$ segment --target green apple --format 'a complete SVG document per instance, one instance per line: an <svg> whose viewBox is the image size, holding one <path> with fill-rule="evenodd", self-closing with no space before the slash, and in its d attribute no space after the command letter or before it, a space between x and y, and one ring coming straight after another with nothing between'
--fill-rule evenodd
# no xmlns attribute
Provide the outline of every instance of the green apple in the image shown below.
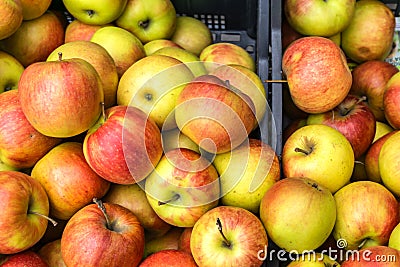
<svg viewBox="0 0 400 267"><path fill-rule="evenodd" d="M391 127L388 123L384 122L376 121L376 129L374 138L372 143L373 143L379 139L381 137L385 135L390 132L394 131L393 127Z"/></svg>
<svg viewBox="0 0 400 267"><path fill-rule="evenodd" d="M399 180L400 176L400 160L398 152L400 148L400 133L396 130L395 134L391 135L384 143L381 148L378 161L379 166L379 170L383 184L394 194L398 197L400 194L400 185Z"/></svg>
<svg viewBox="0 0 400 267"><path fill-rule="evenodd" d="M52 1L50 0L20 0L22 7L23 19L25 20L29 20L37 18L44 14L48 9L49 8Z"/></svg>
<svg viewBox="0 0 400 267"><path fill-rule="evenodd" d="M398 250L400 250L400 223L395 226L395 227L392 231L389 238L388 245L389 247L394 248Z"/></svg>
<svg viewBox="0 0 400 267"><path fill-rule="evenodd" d="M292 27L298 32L304 35L311 35L329 37L337 34L344 30L349 24L353 17L355 6L355 0L334 0L330 1L312 0L301 1L297 0L286 0L284 6L284 13L287 20Z"/></svg>
<svg viewBox="0 0 400 267"><path fill-rule="evenodd" d="M186 50L191 52L198 56L199 56L202 50L213 43L213 39L211 31L207 25L200 20L196 18L188 16L179 16L176 20L176 28L171 38L171 40L179 45Z"/></svg>
<svg viewBox="0 0 400 267"><path fill-rule="evenodd" d="M0 51L0 74L1 72L0 79L0 93L10 90L15 89L18 87L18 83L21 75L24 70L24 68L22 65L16 58L9 54L3 51Z"/></svg>
<svg viewBox="0 0 400 267"><path fill-rule="evenodd" d="M23 16L22 5L20 0L0 0L0 17L2 18L0 21L0 40L4 39L10 36L17 31L21 24L23 20Z"/></svg>
<svg viewBox="0 0 400 267"><path fill-rule="evenodd" d="M17 171L18 169L5 163L0 160L0 171Z"/></svg>
<svg viewBox="0 0 400 267"><path fill-rule="evenodd" d="M144 49L147 56L152 54L159 49L166 47L180 47L179 45L172 41L168 39L156 39L151 41L150 41L145 44L144 45Z"/></svg>
<svg viewBox="0 0 400 267"><path fill-rule="evenodd" d="M100 25L110 23L114 21L121 15L125 8L128 0L103 0L93 1L85 0L87 1L75 0L63 0L64 5L70 14L74 17L85 23L89 24Z"/></svg>
<svg viewBox="0 0 400 267"><path fill-rule="evenodd" d="M171 0L129 0L121 16L115 21L116 25L131 32L141 40L144 44L152 40L159 39L169 39L175 30L176 26L176 12Z"/></svg>
<svg viewBox="0 0 400 267"><path fill-rule="evenodd" d="M134 63L140 59L146 56L145 53L142 42L134 35L128 31L119 27L113 26L107 26L99 29L95 31L90 40L95 43L99 44L104 47L111 56L112 57L117 68L117 72L119 77L120 78L127 69Z"/></svg>

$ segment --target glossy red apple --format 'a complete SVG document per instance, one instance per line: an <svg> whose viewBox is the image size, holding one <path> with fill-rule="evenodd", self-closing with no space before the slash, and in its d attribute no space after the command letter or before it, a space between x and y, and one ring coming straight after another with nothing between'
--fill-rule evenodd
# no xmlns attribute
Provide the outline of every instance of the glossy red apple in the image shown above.
<svg viewBox="0 0 400 267"><path fill-rule="evenodd" d="M35 252L30 250L26 250L12 255L6 258L5 262L0 265L3 267L54 267L49 265Z"/></svg>
<svg viewBox="0 0 400 267"><path fill-rule="evenodd" d="M180 267L184 266L187 267L196 267L198 266L194 260L191 254L179 250L169 249L167 250L162 250L150 255L142 261L139 265L139 267L148 267L161 266L176 267Z"/></svg>

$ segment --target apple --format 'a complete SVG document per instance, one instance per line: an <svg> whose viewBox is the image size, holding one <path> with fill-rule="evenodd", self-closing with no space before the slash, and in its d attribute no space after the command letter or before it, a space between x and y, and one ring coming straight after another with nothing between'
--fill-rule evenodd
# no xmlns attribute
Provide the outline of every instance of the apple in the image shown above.
<svg viewBox="0 0 400 267"><path fill-rule="evenodd" d="M387 83L390 78L400 70L392 64L384 61L378 60L369 60L358 65L354 68L352 72L353 82L349 93L356 96L362 97L366 97L365 102L374 114L376 120L381 122L385 122L385 116L383 108L383 96L385 89Z"/></svg>
<svg viewBox="0 0 400 267"><path fill-rule="evenodd" d="M23 20L31 20L39 17L45 13L49 8L52 1L50 0L20 0L22 7Z"/></svg>
<svg viewBox="0 0 400 267"><path fill-rule="evenodd" d="M128 31L119 27L113 26L105 26L95 31L89 41L99 44L104 47L111 56L112 57L117 68L118 77L120 78L129 67L134 63L140 59L146 56L142 42L134 35Z"/></svg>
<svg viewBox="0 0 400 267"><path fill-rule="evenodd" d="M48 266L55 267L66 267L65 263L62 257L61 250L61 239L57 239L55 240L50 242L46 244L39 249L37 253L48 265Z"/></svg>
<svg viewBox="0 0 400 267"><path fill-rule="evenodd" d="M334 226L336 217L336 203L330 190L313 180L308 178L294 178L288 177L277 182L266 192L261 200L259 214L269 238L278 246L288 252L293 252L300 254L308 250L313 250L319 247L326 241ZM289 220L289 216L295 218L302 218L303 224L299 224L297 220Z"/></svg>
<svg viewBox="0 0 400 267"><path fill-rule="evenodd" d="M387 83L383 96L383 108L385 117L390 126L395 129L400 129L400 113L398 107L400 103L400 87L397 85L400 81L400 73L396 73L391 77Z"/></svg>
<svg viewBox="0 0 400 267"><path fill-rule="evenodd" d="M332 110L317 114L310 114L307 119L307 125L316 124L323 124L334 128L343 134L349 141L353 149L355 159L359 159L367 150L371 144L374 138L376 129L376 120L374 114L366 104L364 104L363 99L349 94L345 98L341 103Z"/></svg>
<svg viewBox="0 0 400 267"><path fill-rule="evenodd" d="M217 43L213 43L207 46L203 49L199 55L200 60L205 62L205 66L208 72L212 72L216 68L223 64L225 65L234 64L243 66L249 69L255 73L256 69L255 60L251 56L245 49L240 46L236 44L225 42L221 42Z"/></svg>
<svg viewBox="0 0 400 267"><path fill-rule="evenodd" d="M280 178L280 164L277 155L271 146L257 139L250 138L247 142L229 152L218 154L215 157L213 164L220 175L221 193L220 204L230 206L240 207L248 210L258 215L261 201L264 195Z"/></svg>
<svg viewBox="0 0 400 267"><path fill-rule="evenodd" d="M151 54L154 55L163 55L172 57L177 59L186 64L196 78L197 77L203 75L205 75L207 72L204 66L203 62L201 62L198 56L189 51L182 48L176 47L163 47L165 48L161 48Z"/></svg>
<svg viewBox="0 0 400 267"><path fill-rule="evenodd" d="M122 184L131 184L139 182L144 179L151 173L163 154L161 138L161 133L155 122L148 118L144 112L137 108L118 105L105 110L105 113L94 126L89 129L83 143L83 151L86 161L95 172L104 179L113 183Z"/></svg>
<svg viewBox="0 0 400 267"><path fill-rule="evenodd" d="M158 216L169 224L180 227L192 227L195 223L203 214L217 205L220 194L220 186L217 172L213 165L206 159L199 154L191 150L182 148L177 148L166 152L152 173L146 179L144 185L148 201Z"/></svg>
<svg viewBox="0 0 400 267"><path fill-rule="evenodd" d="M85 23L78 20L79 19L75 19L69 23L66 27L65 31L65 35L64 42L66 43L74 41L90 41L91 38L95 32L99 29L103 27L109 26L113 26L111 23L102 25L94 25Z"/></svg>
<svg viewBox="0 0 400 267"><path fill-rule="evenodd" d="M144 252L144 230L136 216L129 210L117 204L103 203L99 199L94 199L95 204L90 204L82 208L73 215L69 220L64 230L61 240L61 249L62 257L67 266L107 266L111 267L132 266L137 266L141 260Z"/></svg>
<svg viewBox="0 0 400 267"><path fill-rule="evenodd" d="M25 169L30 168L51 149L60 143L62 139L46 136L40 133L32 126L26 118L22 110L18 95L18 89L0 93L0 161L16 169Z"/></svg>
<svg viewBox="0 0 400 267"><path fill-rule="evenodd" d="M121 15L125 8L128 0L100 0L95 2L91 1L67 0L63 0L62 2L69 13L75 18L87 24L98 25L103 25L114 21Z"/></svg>
<svg viewBox="0 0 400 267"><path fill-rule="evenodd" d="M375 182L382 183L379 167L379 155L382 147L385 142L389 137L397 132L398 131L391 131L381 137L373 143L371 145L367 151L365 155L365 169L368 179Z"/></svg>
<svg viewBox="0 0 400 267"><path fill-rule="evenodd" d="M389 237L388 246L395 249L400 250L400 223L396 225L392 231Z"/></svg>
<svg viewBox="0 0 400 267"><path fill-rule="evenodd" d="M176 28L173 34L170 39L176 43L184 49L198 56L199 56L203 49L213 43L213 37L211 31L206 24L202 21L196 18L188 16L180 16L176 18Z"/></svg>
<svg viewBox="0 0 400 267"><path fill-rule="evenodd" d="M181 235L183 231L183 228L181 227L172 226L167 232L162 235L158 236L146 236L145 246L143 256L144 259L148 257L150 255L159 251L165 250L168 249L178 249L179 245L179 240Z"/></svg>
<svg viewBox="0 0 400 267"><path fill-rule="evenodd" d="M96 43L88 41L73 41L64 44L58 47L47 57L46 61L57 61L59 58L59 54L61 51L63 59L80 58L86 61L92 65L100 76L104 95L104 107L107 108L116 105L116 94L119 80L116 66L113 59L104 47Z"/></svg>
<svg viewBox="0 0 400 267"><path fill-rule="evenodd" d="M338 262L333 258L332 258L325 254L316 252L318 253L307 253L296 256L294 257L298 257L297 259L290 262L287 266L288 267L338 267L340 266Z"/></svg>
<svg viewBox="0 0 400 267"><path fill-rule="evenodd" d="M354 14L355 8L355 0L338 0L330 1L308 0L304 1L294 0L286 0L283 5L285 17L290 25L298 32L304 35L309 35L330 37L343 31L350 24Z"/></svg>
<svg viewBox="0 0 400 267"><path fill-rule="evenodd" d="M0 71L1 75L0 80L0 94L5 91L6 91L18 88L18 83L21 75L24 70L24 68L20 62L14 57L6 52L0 51Z"/></svg>
<svg viewBox="0 0 400 267"><path fill-rule="evenodd" d="M12 55L25 67L36 62L45 61L48 55L57 47L64 43L64 29L60 20L53 11L48 10L42 15L36 19L28 20L24 20L16 32L7 38L0 40L0 49Z"/></svg>
<svg viewBox="0 0 400 267"><path fill-rule="evenodd" d="M327 188L333 193L350 181L354 166L354 153L350 143L344 135L337 130L329 126L321 124L314 125L307 125L302 127L297 130L288 138L283 147L281 163L282 162L283 177L305 177L313 179L319 184Z"/></svg>
<svg viewBox="0 0 400 267"><path fill-rule="evenodd" d="M379 172L383 183L396 197L400 196L400 186L398 181L399 177L399 171L400 173L399 164L398 149L400 149L399 145L400 135L399 131L395 131L395 133L391 135L388 139L384 141L379 153L378 164Z"/></svg>
<svg viewBox="0 0 400 267"><path fill-rule="evenodd" d="M20 102L22 110L27 119L38 132L48 136L63 138L75 136L89 129L97 120L101 112L101 104L104 100L103 88L101 80L95 68L85 60L78 58L62 59L62 53L60 53L58 61L51 61L37 62L28 66L21 76L18 88Z"/></svg>
<svg viewBox="0 0 400 267"><path fill-rule="evenodd" d="M360 63L371 60L384 60L389 54L392 48L395 26L395 18L393 13L387 5L381 1L375 0L370 0L368 1L356 1L353 17L348 26L348 27L341 32L341 46L346 55L352 60L357 63Z"/></svg>
<svg viewBox="0 0 400 267"><path fill-rule="evenodd" d="M5 163L0 160L0 171L18 171L18 168L16 168Z"/></svg>
<svg viewBox="0 0 400 267"><path fill-rule="evenodd" d="M147 199L146 194L142 187L138 184L125 185L115 184L111 184L110 188L106 195L103 197L104 202L118 204L128 209L135 214L138 219L145 230L146 238L160 237L167 233L167 231L171 229L171 225L162 220L154 211L150 205Z"/></svg>
<svg viewBox="0 0 400 267"><path fill-rule="evenodd" d="M336 203L336 222L332 234L336 240L345 240L346 244L345 248L348 250L360 249L378 245L383 245L387 244L390 234L393 229L399 222L399 205L394 195L386 188L382 185L378 183L370 181L356 181L346 185L337 191L334 195Z"/></svg>
<svg viewBox="0 0 400 267"><path fill-rule="evenodd" d="M395 130L387 123L385 122L376 121L376 130L374 139L372 143L373 143L379 139L381 137Z"/></svg>
<svg viewBox="0 0 400 267"><path fill-rule="evenodd" d="M178 249L185 252L189 254L193 254L191 253L190 242L191 236L193 229L193 227L187 227L185 228L184 228L179 238L178 243Z"/></svg>
<svg viewBox="0 0 400 267"><path fill-rule="evenodd" d="M7 38L16 32L21 25L23 20L23 16L22 5L21 0L0 0L0 11L1 9L0 17L2 18L0 21L0 40Z"/></svg>
<svg viewBox="0 0 400 267"><path fill-rule="evenodd" d="M32 169L31 176L41 184L45 190L48 196L50 204L50 214L56 218L64 220L68 220L80 209L92 201L93 197L102 198L109 189L110 183L96 174L87 163L84 157L82 144L75 142L65 142L58 145L52 149L38 161Z"/></svg>
<svg viewBox="0 0 400 267"><path fill-rule="evenodd" d="M144 49L147 56L151 55L152 54L159 49L166 47L176 47L181 48L181 46L180 46L174 42L168 39L155 39L144 44Z"/></svg>
<svg viewBox="0 0 400 267"><path fill-rule="evenodd" d="M179 60L168 56L160 55L151 55L143 58L131 65L121 78L117 90L117 105L133 106L142 110L157 124L160 129L168 130L176 127L173 113L176 100L183 87L194 78L193 74L189 68Z"/></svg>
<svg viewBox="0 0 400 267"><path fill-rule="evenodd" d="M252 213L243 208L230 206L218 206L205 213L196 223L193 228L191 236L190 243L192 254L196 262L200 266L261 266L262 262L260 255L265 255L268 245L268 237L263 225L259 218Z"/></svg>
<svg viewBox="0 0 400 267"><path fill-rule="evenodd" d="M170 39L176 28L176 12L174 6L170 0L129 0L121 16L115 21L116 25L129 31L139 38L140 41L144 44L150 41L158 39Z"/></svg>
<svg viewBox="0 0 400 267"><path fill-rule="evenodd" d="M164 153L165 152L172 150L176 148L186 148L194 151L198 153L202 153L204 151L200 151L200 150L199 146L195 143L188 137L182 133L179 129L180 128L175 128L166 131L162 131L162 141Z"/></svg>
<svg viewBox="0 0 400 267"><path fill-rule="evenodd" d="M399 266L400 260L400 252L393 248L386 246L383 245L379 246L375 246L359 250L356 256L351 256L340 264L341 267L394 267Z"/></svg>
<svg viewBox="0 0 400 267"><path fill-rule="evenodd" d="M202 75L194 79L184 87L177 98L175 110L175 118L178 128L187 136L203 149L208 152L217 154L227 152L237 147L248 139L249 133L253 130L256 120L253 101L249 97L232 86L228 83L224 83L221 79L213 75Z"/></svg>
<svg viewBox="0 0 400 267"><path fill-rule="evenodd" d="M52 220L46 216L49 214L49 202L45 191L41 184L30 176L24 173L16 171L0 171L0 200L4 208L0 215L0 254L14 254L29 249L39 241L45 232L48 225L48 220Z"/></svg>
<svg viewBox="0 0 400 267"><path fill-rule="evenodd" d="M174 267L179 267L183 266L188 267L197 267L196 263L191 255L182 251L174 249L169 249L167 250L162 250L155 253L149 256L142 261L139 265L139 267L165 266Z"/></svg>
<svg viewBox="0 0 400 267"><path fill-rule="evenodd" d="M15 267L19 266L30 267L47 267L51 266L47 264L38 254L39 253L30 250L26 250L12 255L9 255L6 259L1 265L3 267Z"/></svg>
<svg viewBox="0 0 400 267"><path fill-rule="evenodd" d="M287 80L291 97L295 105L300 109L308 113L322 113L331 110L344 100L350 90L352 82L352 76L343 51L330 39L318 36L306 36L298 39L292 42L290 46L285 50L282 59L282 67L283 73Z"/></svg>

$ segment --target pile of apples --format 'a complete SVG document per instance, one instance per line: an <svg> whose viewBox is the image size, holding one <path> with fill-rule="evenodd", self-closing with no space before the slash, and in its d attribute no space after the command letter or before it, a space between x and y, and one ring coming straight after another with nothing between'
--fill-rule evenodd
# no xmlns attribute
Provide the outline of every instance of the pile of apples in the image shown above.
<svg viewBox="0 0 400 267"><path fill-rule="evenodd" d="M263 82L256 73L256 61L243 47L230 43L213 43L212 33L205 23L195 18L177 15L173 3L168 0L65 0L61 2L47 0L0 0L0 199L3 209L0 215L0 250L2 266L140 266L260 266L264 261L268 244L267 232L259 215L260 203L267 190L281 178L279 159L272 145L265 143L257 132L268 106ZM63 5L68 15L53 7Z"/></svg>

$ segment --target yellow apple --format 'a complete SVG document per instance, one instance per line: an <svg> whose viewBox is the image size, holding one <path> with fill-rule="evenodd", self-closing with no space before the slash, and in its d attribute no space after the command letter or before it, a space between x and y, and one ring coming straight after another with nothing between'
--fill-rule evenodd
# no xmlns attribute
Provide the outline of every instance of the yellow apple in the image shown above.
<svg viewBox="0 0 400 267"><path fill-rule="evenodd" d="M10 36L17 31L21 24L23 20L23 16L22 5L20 0L0 0L0 18L1 16L0 25L0 40L4 39Z"/></svg>
<svg viewBox="0 0 400 267"><path fill-rule="evenodd" d="M164 152L167 152L176 148L186 148L194 151L198 153L202 153L201 152L198 145L194 142L187 136L180 131L179 128L175 128L170 130L162 132L162 136L163 148Z"/></svg>
<svg viewBox="0 0 400 267"><path fill-rule="evenodd" d="M378 164L381 177L383 183L395 196L399 197L400 195L400 160L399 156L400 146L400 133L396 132L387 139L382 146L379 155Z"/></svg>
<svg viewBox="0 0 400 267"><path fill-rule="evenodd" d="M388 133L393 131L394 130L391 126L384 122L376 121L376 130L374 138L372 143L373 143L381 137Z"/></svg>
<svg viewBox="0 0 400 267"><path fill-rule="evenodd" d="M155 39L144 44L144 49L147 56L152 54L159 49L163 48L164 47L180 47L179 45L172 41L168 39Z"/></svg>
<svg viewBox="0 0 400 267"><path fill-rule="evenodd" d="M49 7L52 1L50 0L19 0L21 1L23 17L24 20L29 20L34 19L39 17L45 13Z"/></svg>
<svg viewBox="0 0 400 267"><path fill-rule="evenodd" d="M24 68L20 62L14 57L6 52L0 51L0 74L1 72L0 79L0 93L1 93L8 90L17 89L20 76L24 70Z"/></svg>

